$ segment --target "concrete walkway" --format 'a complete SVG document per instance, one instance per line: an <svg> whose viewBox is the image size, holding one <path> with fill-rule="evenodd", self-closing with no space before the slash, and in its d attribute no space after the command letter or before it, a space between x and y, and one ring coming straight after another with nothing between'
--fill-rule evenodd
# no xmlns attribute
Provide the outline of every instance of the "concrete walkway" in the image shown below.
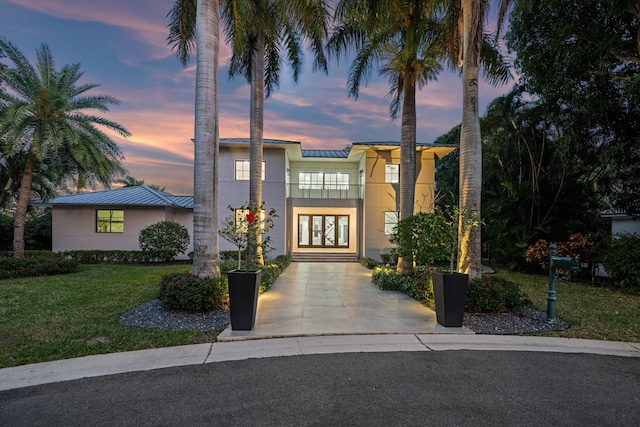
<svg viewBox="0 0 640 427"><path fill-rule="evenodd" d="M446 328L437 324L435 313L401 292L381 290L371 283L371 271L358 263L292 263L275 282L271 289L259 297L255 328L250 331L234 331L229 327L218 336L219 341L298 336L311 336L357 334L435 334L474 333L466 328Z"/></svg>
<svg viewBox="0 0 640 427"><path fill-rule="evenodd" d="M256 325L253 331L232 331L230 327L221 333L216 343L183 346L99 355L0 369L0 391L51 383L116 374L209 363L273 357L336 353L407 352L427 352L451 350L475 350L580 353L633 357L640 357L640 343L632 343L539 337L478 335L464 328L447 328L437 325L434 312L399 292L381 291L371 283L371 271L356 263L292 263L277 280L271 289L259 297Z"/></svg>

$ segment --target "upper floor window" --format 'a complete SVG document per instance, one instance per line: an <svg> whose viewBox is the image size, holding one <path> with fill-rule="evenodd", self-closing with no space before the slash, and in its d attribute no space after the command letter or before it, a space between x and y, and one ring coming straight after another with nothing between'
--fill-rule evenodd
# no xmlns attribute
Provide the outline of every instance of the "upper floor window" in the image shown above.
<svg viewBox="0 0 640 427"><path fill-rule="evenodd" d="M393 230L397 225L399 218L399 211L384 211L384 234L389 235L393 234Z"/></svg>
<svg viewBox="0 0 640 427"><path fill-rule="evenodd" d="M348 190L349 188L350 175L347 173L334 173L312 172L299 172L298 181L298 188L303 189Z"/></svg>
<svg viewBox="0 0 640 427"><path fill-rule="evenodd" d="M250 178L250 160L235 160L235 180L239 181L244 180L248 181ZM266 163L264 160L262 163L262 180L264 181L266 178Z"/></svg>
<svg viewBox="0 0 640 427"><path fill-rule="evenodd" d="M386 164L385 167L385 182L388 183L399 183L399 177L400 165L398 164Z"/></svg>
<svg viewBox="0 0 640 427"><path fill-rule="evenodd" d="M343 190L349 190L349 173L326 173L324 177L324 189Z"/></svg>
<svg viewBox="0 0 640 427"><path fill-rule="evenodd" d="M96 210L96 232L101 233L124 233L124 210Z"/></svg>

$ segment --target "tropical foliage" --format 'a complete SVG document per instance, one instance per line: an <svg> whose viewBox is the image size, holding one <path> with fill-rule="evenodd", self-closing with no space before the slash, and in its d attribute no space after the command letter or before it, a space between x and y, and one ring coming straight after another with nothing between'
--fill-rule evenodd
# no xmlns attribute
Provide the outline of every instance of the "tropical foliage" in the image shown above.
<svg viewBox="0 0 640 427"><path fill-rule="evenodd" d="M222 18L227 34L227 40L233 50L229 68L230 78L241 73L251 85L250 116L250 158L249 203L253 211L263 204L262 193L263 125L265 89L267 97L278 87L284 51L293 71L293 76L296 82L301 69L303 53L302 41L306 40L315 55L314 69L327 70L323 49L323 42L326 36L328 15L324 1L310 0L297 1L277 0L240 2L230 0L222 2ZM169 41L177 51L182 62L186 64L193 46L196 6L196 0L177 0L169 15L171 19ZM259 235L252 235L250 230L248 250L250 263L262 265L264 261L260 249Z"/></svg>
<svg viewBox="0 0 640 427"><path fill-rule="evenodd" d="M37 58L35 65L31 64L18 48L5 38L0 38L0 48L11 61L11 65L1 73L0 102L0 134L3 146L2 152L5 159L24 158L24 163L18 160L14 164L22 167L14 225L13 251L16 258L24 257L24 229L28 205L35 177L41 188L50 186L42 178L48 174L40 174L44 170L58 182L73 180L81 186L96 182L108 187L113 177L123 171L120 163L122 156L117 145L100 128L111 130L125 137L130 134L124 127L103 117L94 115L86 110L108 111L109 105L118 105L118 100L108 95L85 95L97 84L79 84L82 74L79 64L67 65L57 70L51 53L46 43L36 50Z"/></svg>

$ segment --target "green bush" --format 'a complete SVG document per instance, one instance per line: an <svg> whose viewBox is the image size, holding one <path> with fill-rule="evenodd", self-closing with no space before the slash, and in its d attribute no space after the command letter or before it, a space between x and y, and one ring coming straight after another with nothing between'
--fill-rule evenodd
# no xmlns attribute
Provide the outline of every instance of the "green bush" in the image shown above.
<svg viewBox="0 0 640 427"><path fill-rule="evenodd" d="M481 279L472 280L469 284L465 308L465 312L476 313L504 313L511 312L519 314L525 306L532 304L525 294L520 290L520 286L515 282L501 278L497 276L483 275Z"/></svg>
<svg viewBox="0 0 640 427"><path fill-rule="evenodd" d="M203 278L187 273L174 273L163 276L160 283L158 298L172 309L195 312L209 311L218 310L224 308L224 297L228 293L226 277L216 278Z"/></svg>
<svg viewBox="0 0 640 427"><path fill-rule="evenodd" d="M64 258L73 260L81 264L142 264L154 262L154 258L149 254L142 251L114 250L70 250L58 253Z"/></svg>
<svg viewBox="0 0 640 427"><path fill-rule="evenodd" d="M602 263L606 271L611 278L620 289L640 291L640 235L626 233L616 235L611 240L608 248L604 253L602 257Z"/></svg>
<svg viewBox="0 0 640 427"><path fill-rule="evenodd" d="M0 259L0 279L41 276L75 273L78 263L72 260L63 259L60 257L52 256L50 252L45 255L35 255L31 254L23 259L17 259L9 257Z"/></svg>
<svg viewBox="0 0 640 427"><path fill-rule="evenodd" d="M429 306L433 306L433 290L430 273L430 270L421 270L417 269L410 272L397 272L394 267L378 266L373 269L372 282L383 290L400 291L417 300Z"/></svg>
<svg viewBox="0 0 640 427"><path fill-rule="evenodd" d="M392 265L396 265L397 263L397 254L395 253L381 253L380 256L383 264L391 266Z"/></svg>
<svg viewBox="0 0 640 427"><path fill-rule="evenodd" d="M190 240L187 228L177 223L169 221L162 221L151 225L141 230L139 234L139 244L142 251L159 260L167 262L179 254L184 253L189 245Z"/></svg>
<svg viewBox="0 0 640 427"><path fill-rule="evenodd" d="M291 263L291 257L286 255L280 255L272 260L265 260L265 266L259 266L255 265L246 267L247 269L252 270L262 269L260 290L263 292L271 287L271 286L277 278ZM221 261L220 266L221 273L225 275L230 271L237 269L237 260L230 259L228 260Z"/></svg>
<svg viewBox="0 0 640 427"><path fill-rule="evenodd" d="M373 269L375 267L379 265L379 264L375 259L367 257L364 257L359 259L359 263L369 269Z"/></svg>

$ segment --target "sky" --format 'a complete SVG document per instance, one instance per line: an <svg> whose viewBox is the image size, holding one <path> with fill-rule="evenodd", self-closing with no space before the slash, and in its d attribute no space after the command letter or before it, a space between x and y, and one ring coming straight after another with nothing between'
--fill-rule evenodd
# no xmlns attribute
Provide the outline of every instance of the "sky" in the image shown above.
<svg viewBox="0 0 640 427"><path fill-rule="evenodd" d="M175 0L0 0L0 35L11 41L34 63L36 48L43 43L48 44L58 69L67 64L80 63L84 75L80 82L100 84L90 94L110 94L121 101L103 115L127 128L132 135L125 139L115 134L110 134L125 156L123 164L130 175L149 184L157 185L176 195L193 195L193 143L195 84L195 56L184 68L167 43L167 16ZM361 88L358 100L348 96L347 81L349 58L330 61L328 75L312 70L312 56L307 54L297 84L293 79L290 68L285 67L280 79L280 87L265 101L264 138L299 141L303 149L343 149L354 141L400 141L400 119L392 120L389 116L388 88L386 78L373 73L367 85ZM446 71L416 94L418 142L431 142L461 122L462 87L459 73ZM231 52L227 45L221 45L219 72L219 117L221 138L249 138L249 85L242 77L228 80L228 62ZM489 101L511 90L514 81L495 88L483 82L480 86L480 110L483 114Z"/></svg>

